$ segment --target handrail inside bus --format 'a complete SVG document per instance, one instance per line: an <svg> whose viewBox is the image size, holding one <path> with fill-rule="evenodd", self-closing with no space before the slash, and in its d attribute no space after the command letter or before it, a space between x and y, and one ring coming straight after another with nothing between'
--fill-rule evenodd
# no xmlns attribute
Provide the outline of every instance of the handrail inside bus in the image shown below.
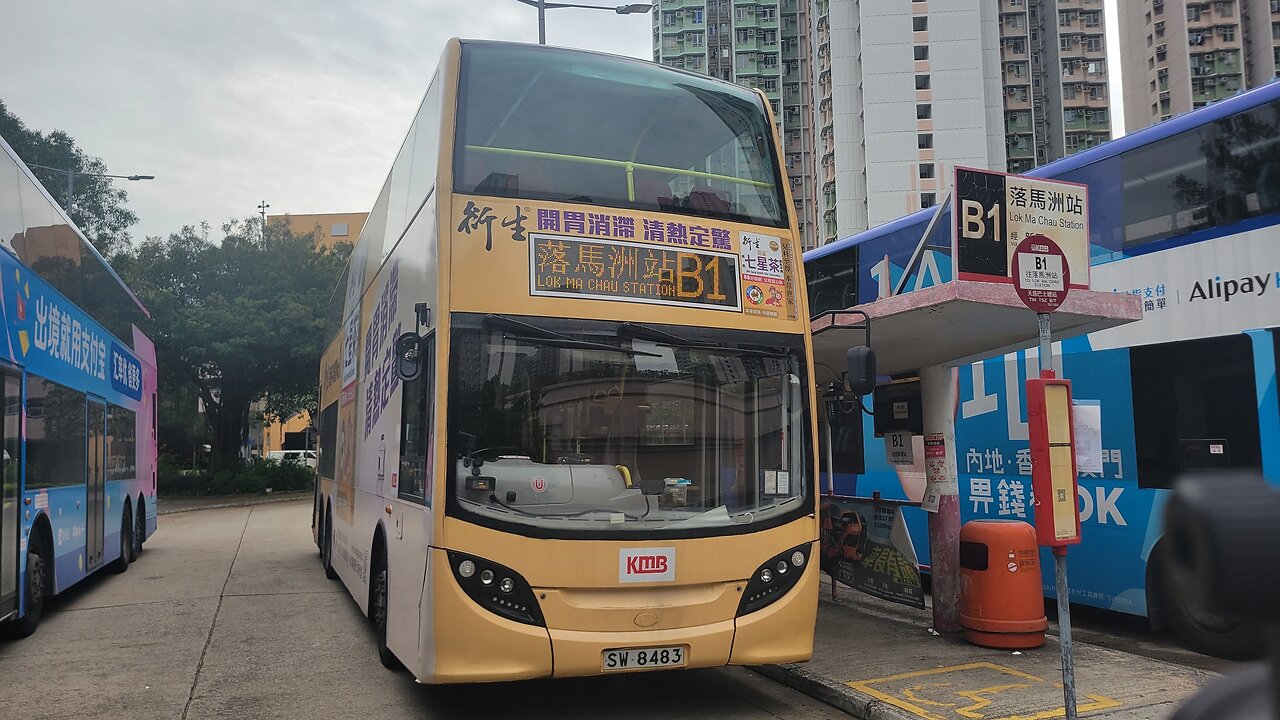
<svg viewBox="0 0 1280 720"><path fill-rule="evenodd" d="M772 186L768 183L719 174L627 161L615 160L557 153L509 148L470 145L466 145L465 149L477 152L549 159L620 168L625 169L627 175L628 201L635 202L634 170L642 170L664 172L684 176L718 180L736 184L767 188Z"/></svg>

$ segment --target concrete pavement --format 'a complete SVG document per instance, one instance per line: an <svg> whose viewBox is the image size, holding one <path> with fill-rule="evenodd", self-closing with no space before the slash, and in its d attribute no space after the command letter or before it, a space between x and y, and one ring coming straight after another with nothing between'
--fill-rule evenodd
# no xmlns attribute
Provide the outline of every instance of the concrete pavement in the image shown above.
<svg viewBox="0 0 1280 720"><path fill-rule="evenodd" d="M986 649L968 645L960 636L942 636L931 633L931 613L881 601L841 587L838 600L831 600L829 580L824 578L813 661L799 665L764 668L759 671L866 720L1035 720L1063 716L1059 645L1052 635L1042 648L1017 652ZM1217 673L1084 642L1074 642L1078 710L1081 717L1150 720L1169 717L1179 701L1217 677Z"/></svg>
<svg viewBox="0 0 1280 720"><path fill-rule="evenodd" d="M370 627L342 586L323 577L309 530L310 497L292 502L165 515L141 558L124 575L99 575L55 601L38 632L26 640L0 642L0 718L154 719L245 718L416 718L628 719L640 718L764 720L772 717L829 720L845 717L840 711L740 668L636 675L627 677L432 688L418 686L407 674L387 672L377 661Z"/></svg>

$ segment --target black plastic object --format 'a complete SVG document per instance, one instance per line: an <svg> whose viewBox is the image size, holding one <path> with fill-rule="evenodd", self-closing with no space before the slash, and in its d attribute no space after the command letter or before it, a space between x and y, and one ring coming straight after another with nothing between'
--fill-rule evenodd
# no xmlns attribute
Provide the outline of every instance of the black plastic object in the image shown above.
<svg viewBox="0 0 1280 720"><path fill-rule="evenodd" d="M422 354L422 339L417 333L405 332L398 337L395 345L397 374L404 382L412 382L421 377L423 369Z"/></svg>
<svg viewBox="0 0 1280 720"><path fill-rule="evenodd" d="M449 550L447 554L453 575L466 594L478 604L493 613L516 622L538 626L545 626L545 621L532 588L522 576L507 567L476 556ZM459 569L462 562L468 560L475 564L475 569L471 577L463 577ZM511 592L502 592L499 583L508 578L514 582ZM482 581L485 576L491 580L487 585Z"/></svg>
<svg viewBox="0 0 1280 720"><path fill-rule="evenodd" d="M876 356L874 351L871 347L864 345L849 348L847 352L848 382L853 393L858 396L866 396L874 390L876 385Z"/></svg>
<svg viewBox="0 0 1280 720"><path fill-rule="evenodd" d="M771 558L755 570L745 587L737 612L738 617L760 610L778 600L794 587L809 563L811 544L807 543L790 549ZM805 558L799 566L791 562L792 555L798 551ZM763 577L766 569L768 573L768 582ZM785 571L778 571L785 564Z"/></svg>

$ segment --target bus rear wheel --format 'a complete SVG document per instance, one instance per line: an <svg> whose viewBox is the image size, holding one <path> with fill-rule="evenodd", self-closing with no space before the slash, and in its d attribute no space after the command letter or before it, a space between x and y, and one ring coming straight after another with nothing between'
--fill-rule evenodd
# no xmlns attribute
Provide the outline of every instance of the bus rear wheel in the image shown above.
<svg viewBox="0 0 1280 720"><path fill-rule="evenodd" d="M1164 580L1165 574L1160 572L1158 588L1161 600L1161 608L1174 631L1187 647L1197 652L1229 660L1250 660L1261 657L1263 650L1261 639L1264 635L1262 624L1253 621L1236 617L1214 615L1206 613L1188 603L1185 593L1179 592Z"/></svg>
<svg viewBox="0 0 1280 720"><path fill-rule="evenodd" d="M143 546L146 536L146 518L145 505L140 501L137 507L137 512L135 518L130 561L136 561L143 551Z"/></svg>
<svg viewBox="0 0 1280 720"><path fill-rule="evenodd" d="M14 638L27 638L34 633L42 618L50 582L49 567L46 561L45 550L42 542L36 541L28 551L24 579L26 597L25 614L6 629L6 634Z"/></svg>
<svg viewBox="0 0 1280 720"><path fill-rule="evenodd" d="M133 543L132 537L133 533L132 513L126 503L122 516L119 544L120 556L109 566L111 571L118 574L127 571L129 566Z"/></svg>

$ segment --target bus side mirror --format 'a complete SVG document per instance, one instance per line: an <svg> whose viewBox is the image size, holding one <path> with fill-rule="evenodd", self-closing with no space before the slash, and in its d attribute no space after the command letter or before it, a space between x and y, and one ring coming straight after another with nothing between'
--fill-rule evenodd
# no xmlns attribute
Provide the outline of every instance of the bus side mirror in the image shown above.
<svg viewBox="0 0 1280 720"><path fill-rule="evenodd" d="M876 357L873 349L865 345L848 348L847 355L848 375L847 379L852 392L859 397L868 395L874 390L876 383Z"/></svg>
<svg viewBox="0 0 1280 720"><path fill-rule="evenodd" d="M420 378L422 374L422 338L415 332L406 332L398 337L395 345L397 374L403 382L411 382Z"/></svg>

